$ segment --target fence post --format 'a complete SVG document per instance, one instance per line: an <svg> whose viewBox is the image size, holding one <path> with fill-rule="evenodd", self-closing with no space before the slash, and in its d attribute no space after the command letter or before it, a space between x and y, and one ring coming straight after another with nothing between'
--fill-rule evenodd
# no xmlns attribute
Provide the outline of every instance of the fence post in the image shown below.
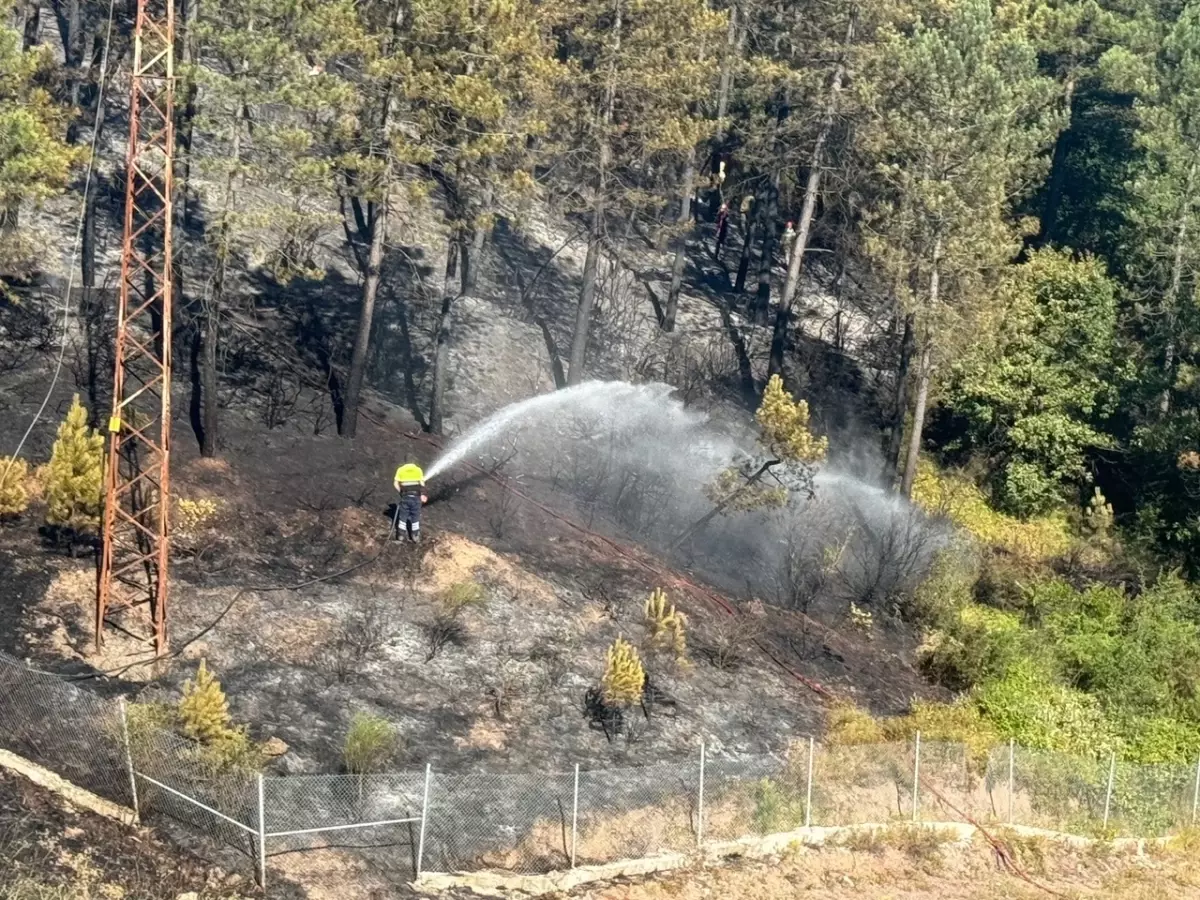
<svg viewBox="0 0 1200 900"><path fill-rule="evenodd" d="M123 697L118 700L119 707L126 764L129 778L133 810L134 814L133 822L134 826L140 824L140 809L137 789L136 776L132 758L131 745L128 726L126 703L125 698Z"/></svg>
<svg viewBox="0 0 1200 900"><path fill-rule="evenodd" d="M1015 739L1010 738L1009 747L1008 790L1008 824L1012 826L1014 815L1014 780L1015 758Z"/></svg>
<svg viewBox="0 0 1200 900"><path fill-rule="evenodd" d="M700 757L698 799L697 834L697 847L701 848L703 844L704 809L705 785L706 744L702 741L700 747Z"/></svg>
<svg viewBox="0 0 1200 900"><path fill-rule="evenodd" d="M807 774L805 813L805 828L811 828L812 820L811 814L814 758L814 739L810 734Z"/></svg>
<svg viewBox="0 0 1200 900"><path fill-rule="evenodd" d="M1196 782L1194 792L1191 822L1193 826L1197 823L1197 812L1200 807L1200 756L1197 760Z"/></svg>
<svg viewBox="0 0 1200 900"><path fill-rule="evenodd" d="M576 763L574 773L573 807L572 818L571 845L570 854L570 865L572 869L576 867L577 833L579 794L580 766Z"/></svg>
<svg viewBox="0 0 1200 900"><path fill-rule="evenodd" d="M430 788L431 776L431 764L427 763L424 786L422 809L416 865L416 876L419 881L422 872L423 852L425 842Z"/></svg>
<svg viewBox="0 0 1200 900"><path fill-rule="evenodd" d="M913 802L912 821L917 823L919 815L919 785L921 736L920 731L917 731L915 737L914 771L913 790Z"/></svg>
<svg viewBox="0 0 1200 900"><path fill-rule="evenodd" d="M1115 771L1115 751L1110 754L1110 766L1106 794L1103 823L1103 827L1107 829L1110 811L1111 801L1113 790Z"/></svg>
<svg viewBox="0 0 1200 900"><path fill-rule="evenodd" d="M265 891L266 885L266 856L265 852L266 842L264 788L264 779L261 773L257 777L258 813L259 886Z"/></svg>

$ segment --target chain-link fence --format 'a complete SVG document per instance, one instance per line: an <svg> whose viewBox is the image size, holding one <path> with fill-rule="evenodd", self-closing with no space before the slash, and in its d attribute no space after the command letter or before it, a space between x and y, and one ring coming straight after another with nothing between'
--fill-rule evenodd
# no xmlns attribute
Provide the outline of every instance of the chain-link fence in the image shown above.
<svg viewBox="0 0 1200 900"><path fill-rule="evenodd" d="M1137 765L1003 745L983 756L960 744L915 740L862 746L825 746L813 740L797 741L784 755L736 756L714 755L704 749L647 767L504 775L436 772L433 768L397 774L274 776L228 774L194 743L159 727L139 709L110 701L0 654L0 745L150 819L171 820L267 884L299 885L310 896L365 895L391 897L421 872L497 871L536 874L670 853L689 853L702 846L803 828L916 821L1027 825L1092 836L1160 837L1195 825L1200 807L1200 760L1194 765Z"/></svg>

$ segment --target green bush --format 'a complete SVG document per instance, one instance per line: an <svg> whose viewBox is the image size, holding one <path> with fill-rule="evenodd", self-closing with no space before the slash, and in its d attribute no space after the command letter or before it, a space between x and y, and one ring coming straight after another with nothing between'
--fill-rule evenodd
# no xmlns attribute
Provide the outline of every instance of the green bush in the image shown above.
<svg viewBox="0 0 1200 900"><path fill-rule="evenodd" d="M934 681L955 690L963 690L995 678L1001 678L1014 662L1031 653L1030 634L1016 615L973 604L964 607L942 628L930 632L918 652L918 661L923 672Z"/></svg>
<svg viewBox="0 0 1200 900"><path fill-rule="evenodd" d="M805 816L803 797L790 790L784 785L769 778L764 778L755 784L754 793L754 807L752 818L754 830L760 834L774 834L790 831L804 824Z"/></svg>
<svg viewBox="0 0 1200 900"><path fill-rule="evenodd" d="M1023 746L1078 754L1106 756L1120 746L1118 736L1096 697L1060 683L1056 672L1035 660L1023 659L1015 662L1003 677L988 682L975 690L974 697L980 708L1000 736L1013 739Z"/></svg>
<svg viewBox="0 0 1200 900"><path fill-rule="evenodd" d="M353 715L343 746L343 760L347 771L359 776L383 770L391 763L400 745L399 736L394 726L385 718L361 712Z"/></svg>

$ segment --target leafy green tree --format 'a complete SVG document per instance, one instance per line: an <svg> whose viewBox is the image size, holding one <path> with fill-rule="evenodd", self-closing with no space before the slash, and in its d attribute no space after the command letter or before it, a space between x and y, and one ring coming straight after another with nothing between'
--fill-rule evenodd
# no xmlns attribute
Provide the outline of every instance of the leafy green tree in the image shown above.
<svg viewBox="0 0 1200 900"><path fill-rule="evenodd" d="M1036 251L1025 264L1012 268L997 295L1002 310L997 328L969 347L951 370L944 403L966 422L965 448L986 453L996 477L997 494L1006 510L1023 516L1043 512L1061 501L1065 487L1081 480L1087 450L1111 445L1111 439L1100 427L1116 405L1120 367L1113 371L1118 289L1095 258L1074 259L1059 251Z"/></svg>
<svg viewBox="0 0 1200 900"><path fill-rule="evenodd" d="M415 72L404 97L423 143L416 170L444 193L447 251L441 306L435 331L429 426L434 434L442 431L449 359L448 352L454 299L474 287L486 238L497 208L505 202L514 205L529 196L534 186L533 168L538 158L529 139L544 137L555 102L553 92L560 83L564 71L554 58L549 22L532 0L473 2L458 0L423 0L414 5L412 32L406 38Z"/></svg>
<svg viewBox="0 0 1200 900"><path fill-rule="evenodd" d="M22 36L7 27L0 27L0 279L27 276L32 270L38 255L20 228L20 214L23 206L40 204L64 190L73 169L82 159L82 151L69 147L65 140L65 132L70 118L69 111L55 101L49 88L53 81L53 62L48 47L22 50ZM0 281L0 294L6 293Z"/></svg>

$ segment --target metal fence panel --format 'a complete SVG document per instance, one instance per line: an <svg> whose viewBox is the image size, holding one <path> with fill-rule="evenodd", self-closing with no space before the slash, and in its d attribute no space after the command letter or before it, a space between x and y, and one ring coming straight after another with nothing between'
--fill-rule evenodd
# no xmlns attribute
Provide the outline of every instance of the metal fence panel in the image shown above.
<svg viewBox="0 0 1200 900"><path fill-rule="evenodd" d="M696 847L696 825L698 808L699 752L695 756L673 763L662 763L645 767L581 772L580 777L577 849L578 864L598 864L674 851L686 851Z"/></svg>
<svg viewBox="0 0 1200 900"><path fill-rule="evenodd" d="M454 775L434 773L431 783L423 871L457 872L484 868L504 869L522 873L542 873L562 868L569 863L569 836L573 799L574 774Z"/></svg>
<svg viewBox="0 0 1200 900"><path fill-rule="evenodd" d="M57 773L77 785L126 806L132 806L131 788L125 766L118 706L57 677L36 672L11 657L0 653L0 745Z"/></svg>
<svg viewBox="0 0 1200 900"><path fill-rule="evenodd" d="M899 819L912 819L912 796L915 758L913 745L907 742L856 746L818 746L815 757L813 783L813 825L836 826L863 823L881 823Z"/></svg>

